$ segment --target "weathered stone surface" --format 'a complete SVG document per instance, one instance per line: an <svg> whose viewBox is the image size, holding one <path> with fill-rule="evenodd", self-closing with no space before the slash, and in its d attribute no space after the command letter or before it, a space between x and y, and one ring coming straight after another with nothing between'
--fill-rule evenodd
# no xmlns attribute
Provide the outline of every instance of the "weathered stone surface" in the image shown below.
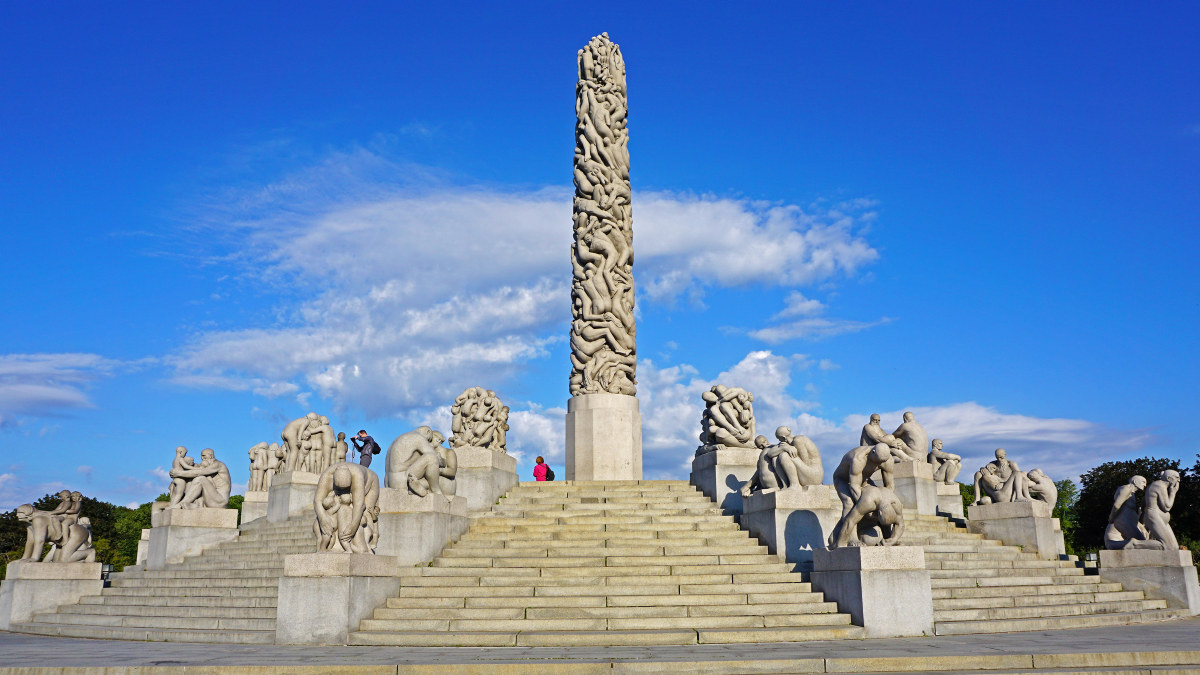
<svg viewBox="0 0 1200 675"><path fill-rule="evenodd" d="M1102 578L1120 582L1126 589L1142 590L1153 596L1167 600L1170 606L1186 609L1192 615L1200 614L1200 585L1190 550L1162 550L1124 549L1120 550L1103 550L1099 552L1100 574Z"/></svg>
<svg viewBox="0 0 1200 675"><path fill-rule="evenodd" d="M427 563L440 553L448 544L458 539L470 526L466 497L431 494L424 497L418 497L402 489L384 488L380 490L379 541L375 552L383 555L396 556L402 564L410 566Z"/></svg>
<svg viewBox="0 0 1200 675"><path fill-rule="evenodd" d="M922 515L936 515L938 502L937 484L933 478L933 468L930 463L919 461L900 461L893 466L894 492L906 509L913 510Z"/></svg>
<svg viewBox="0 0 1200 675"><path fill-rule="evenodd" d="M0 630L9 630L12 624L30 621L36 613L50 611L61 605L77 603L81 597L88 595L99 595L103 587L100 563L77 562L73 563L37 562L26 560L19 560L8 564L6 571L6 579L0 583Z"/></svg>
<svg viewBox="0 0 1200 675"><path fill-rule="evenodd" d="M572 396L569 400L566 418L566 480L641 480L642 474L641 420L638 401L635 397L620 394L597 393Z"/></svg>
<svg viewBox="0 0 1200 675"><path fill-rule="evenodd" d="M268 489L260 491L246 491L243 496L244 497L241 509L241 522L247 523L267 516L269 493Z"/></svg>
<svg viewBox="0 0 1200 675"><path fill-rule="evenodd" d="M237 509L217 508L197 508L195 509L165 509L156 514L152 514L152 528L174 526L178 527L229 528L236 529L238 525L238 513Z"/></svg>
<svg viewBox="0 0 1200 675"><path fill-rule="evenodd" d="M743 510L743 502L740 491L744 483L750 480L757 470L757 462L760 451L755 448L719 448L713 451L701 454L693 458L689 482L718 504L726 515L740 515Z"/></svg>
<svg viewBox="0 0 1200 675"><path fill-rule="evenodd" d="M398 562L394 557L366 554L343 554L323 553L294 555L285 558L285 576L279 580L276 626L276 644L346 644L350 632L356 630L362 620L370 616L374 609L399 591L402 579L396 574Z"/></svg>
<svg viewBox="0 0 1200 675"><path fill-rule="evenodd" d="M269 492L267 511L268 521L273 523L286 521L289 517L312 509L319 474L303 471L285 471L274 476Z"/></svg>
<svg viewBox="0 0 1200 675"><path fill-rule="evenodd" d="M951 484L939 483L935 483L937 492L937 509L938 515L961 519L965 518L959 483L955 482Z"/></svg>
<svg viewBox="0 0 1200 675"><path fill-rule="evenodd" d="M468 511L475 512L487 510L502 496L519 483L519 478L516 472L516 459L508 454L486 448L472 447L463 447L456 450L458 458L458 471L455 479L458 484L457 495L466 498Z"/></svg>
<svg viewBox="0 0 1200 675"><path fill-rule="evenodd" d="M832 486L817 485L812 487L758 492L742 498L742 511L739 521L743 528L759 539L773 553L796 566L797 570L808 571L812 570L814 550L823 549L840 516L841 505Z"/></svg>
<svg viewBox="0 0 1200 675"><path fill-rule="evenodd" d="M1028 552L1035 553L1044 559L1053 560L1065 554L1065 545L1059 520L1049 516L1051 509L1050 505L1040 501L970 504L968 511L969 516L968 527L971 532L979 533L991 539L996 539L1010 545L1020 546Z"/></svg>
<svg viewBox="0 0 1200 675"><path fill-rule="evenodd" d="M894 546L890 547L846 547L815 552L813 572L811 576L813 587L838 605L839 611L850 614L854 623L863 626L867 637L895 637L933 634L933 611L930 575L924 564L924 553L921 547Z"/></svg>
<svg viewBox="0 0 1200 675"><path fill-rule="evenodd" d="M411 575L415 573L411 566L402 566L398 558L393 556L366 554L318 552L317 553L291 554L284 558L284 577L329 577L350 576L371 577L394 577Z"/></svg>

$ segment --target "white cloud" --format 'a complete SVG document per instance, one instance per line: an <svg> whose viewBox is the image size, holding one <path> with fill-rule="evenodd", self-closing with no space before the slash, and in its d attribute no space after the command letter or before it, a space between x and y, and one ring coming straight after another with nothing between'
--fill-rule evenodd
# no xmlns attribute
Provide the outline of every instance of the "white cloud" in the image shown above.
<svg viewBox="0 0 1200 675"><path fill-rule="evenodd" d="M0 355L0 427L15 425L19 417L58 417L74 410L95 407L84 390L88 384L100 378L110 376L121 363L95 354L77 353L43 353L39 354L12 354ZM49 433L44 426L42 433Z"/></svg>
<svg viewBox="0 0 1200 675"><path fill-rule="evenodd" d="M855 333L887 323L892 320L887 317L868 322L844 319L817 317L811 317L750 331L748 335L769 344L775 344L796 339L821 339L849 333Z"/></svg>
<svg viewBox="0 0 1200 675"><path fill-rule="evenodd" d="M263 397L305 397L312 393L379 418L443 404L467 386L481 384L498 389L531 360L546 356L548 345L565 338L569 309L570 190L558 188L525 191L453 186L421 167L396 165L373 151L358 150L332 155L320 165L260 189L224 194L201 219L206 240L222 242L229 251L215 254L221 262L235 262L256 287L277 288L285 298L274 317L260 326L199 333L170 359L178 385L251 391ZM671 193L638 192L633 198L640 302L671 302L684 292L696 302L705 287L755 284L785 288L811 284L854 273L879 257L859 232L873 216L866 201L820 208ZM816 311L821 304L798 295L791 311Z"/></svg>
<svg viewBox="0 0 1200 675"><path fill-rule="evenodd" d="M817 300L808 298L798 291L792 291L785 299L785 308L775 315L776 318L782 318L794 316L808 316L822 313L825 309L825 305L821 302Z"/></svg>
<svg viewBox="0 0 1200 675"><path fill-rule="evenodd" d="M543 409L533 403L528 410L515 410L510 412L509 421L510 431L507 436L508 453L520 460L542 456L548 462L561 464L564 460L565 426L565 408L557 407Z"/></svg>

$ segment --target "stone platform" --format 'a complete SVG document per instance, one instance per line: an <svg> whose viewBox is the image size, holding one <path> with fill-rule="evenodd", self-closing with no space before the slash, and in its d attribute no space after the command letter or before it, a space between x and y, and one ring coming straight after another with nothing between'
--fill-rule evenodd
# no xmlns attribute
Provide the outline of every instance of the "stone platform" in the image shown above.
<svg viewBox="0 0 1200 675"><path fill-rule="evenodd" d="M1013 633L1002 639L980 640L978 636L959 636L719 645L540 648L468 648L227 645L215 650L211 645L108 641L42 637L0 632L0 671L34 675L181 675L201 669L211 675L336 673L346 675L489 675L493 673L543 673L587 675L706 673L919 673L936 672L979 673L1074 673L1167 674L1200 673L1200 654L1195 641L1200 632L1200 618L1162 623L1060 631Z"/></svg>

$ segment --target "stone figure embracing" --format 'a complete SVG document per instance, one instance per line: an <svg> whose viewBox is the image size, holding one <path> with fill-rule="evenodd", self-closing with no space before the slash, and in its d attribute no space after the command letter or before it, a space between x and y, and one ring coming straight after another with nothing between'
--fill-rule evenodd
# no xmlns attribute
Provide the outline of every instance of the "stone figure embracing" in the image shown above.
<svg viewBox="0 0 1200 675"><path fill-rule="evenodd" d="M187 449L180 445L176 450L176 458L169 473L172 481L168 491L171 497L169 508L225 508L228 502L231 488L230 476L225 464L215 459L215 453L210 447L201 451L201 462L198 466L186 455Z"/></svg>
<svg viewBox="0 0 1200 675"><path fill-rule="evenodd" d="M413 494L422 497L432 493L454 495L456 491L457 456L454 450L441 445L445 440L443 435L427 426L421 426L396 438L389 446L386 459L385 485L392 489L405 484Z"/></svg>

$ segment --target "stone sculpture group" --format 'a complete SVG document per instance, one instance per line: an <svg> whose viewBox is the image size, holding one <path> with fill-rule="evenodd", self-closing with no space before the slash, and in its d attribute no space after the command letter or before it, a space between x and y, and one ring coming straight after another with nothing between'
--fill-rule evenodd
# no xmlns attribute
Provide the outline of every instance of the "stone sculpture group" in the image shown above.
<svg viewBox="0 0 1200 675"><path fill-rule="evenodd" d="M706 405L702 416L700 439L701 443L696 452L697 456L715 451L721 448L754 448L756 436L752 394L739 387L728 387L718 384L701 395Z"/></svg>
<svg viewBox="0 0 1200 675"><path fill-rule="evenodd" d="M975 473L975 504L984 504L1014 502L1041 501L1053 508L1057 502L1057 489L1053 481L1039 469L1034 469L1026 473L1020 470L1017 464L1008 458L1005 449L996 449L995 459L982 467Z"/></svg>
<svg viewBox="0 0 1200 675"><path fill-rule="evenodd" d="M169 508L223 508L227 505L231 489L230 475L225 464L215 459L214 451L208 447L201 452L201 461L198 466L188 455L186 447L178 445L169 475L172 479L168 489L170 500Z"/></svg>
<svg viewBox="0 0 1200 675"><path fill-rule="evenodd" d="M378 503L380 492L378 476L367 467L342 461L326 469L319 477L314 502L315 521L314 532L317 539L317 550L323 552L373 553L379 538L378 520L379 512Z"/></svg>
<svg viewBox="0 0 1200 675"><path fill-rule="evenodd" d="M247 488L248 491L265 491L269 489L274 477L279 471L284 455L283 447L277 443L260 442L250 448L248 453L250 460L250 477ZM339 434L339 439L344 438L344 434Z"/></svg>
<svg viewBox="0 0 1200 675"><path fill-rule="evenodd" d="M428 426L421 426L416 429L399 436L388 447L386 459L385 486L391 488L406 486L413 494L423 497L431 493L452 495L456 494L457 455L454 450L443 446L444 435Z"/></svg>
<svg viewBox="0 0 1200 675"><path fill-rule="evenodd" d="M329 423L328 417L310 411L306 416L289 422L281 433L283 455L277 471L303 471L313 473L320 473L338 461L337 453L342 453L340 462L344 460L347 449L344 433L337 436Z"/></svg>
<svg viewBox="0 0 1200 675"><path fill-rule="evenodd" d="M455 450L466 447L485 448L506 453L506 433L509 429L508 422L509 408L501 403L495 392L478 386L469 388L457 397L451 409L452 419L450 447Z"/></svg>
<svg viewBox="0 0 1200 675"><path fill-rule="evenodd" d="M31 504L23 504L16 508L17 520L26 523L26 542L21 560L36 562L56 562L60 563L83 562L95 562L96 552L92 544L91 520L80 516L83 498L81 493L64 490L57 494L61 501L52 512L35 509ZM43 554L46 544L50 544L50 549Z"/></svg>
<svg viewBox="0 0 1200 675"><path fill-rule="evenodd" d="M570 394L606 393L632 395L636 393L636 330L634 314L632 219L630 195L625 65L618 45L610 41L606 33L593 38L578 54L577 117L574 180L574 240L571 259L573 265Z"/></svg>
<svg viewBox="0 0 1200 675"><path fill-rule="evenodd" d="M1145 477L1136 475L1116 491L1104 538L1106 549L1113 550L1130 549L1175 550L1180 547L1170 524L1170 514L1180 483L1180 474L1173 470L1165 470L1159 474L1156 480L1148 485ZM1144 490L1144 503L1139 507L1136 492Z"/></svg>

